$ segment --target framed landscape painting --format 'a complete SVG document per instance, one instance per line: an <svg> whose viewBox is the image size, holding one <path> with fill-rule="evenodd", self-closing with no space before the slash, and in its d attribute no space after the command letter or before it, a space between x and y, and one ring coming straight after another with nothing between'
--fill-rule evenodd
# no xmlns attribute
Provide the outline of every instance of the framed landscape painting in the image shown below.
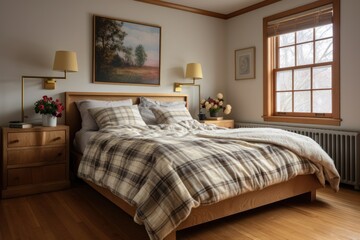
<svg viewBox="0 0 360 240"><path fill-rule="evenodd" d="M161 45L161 27L157 26L98 16L94 15L93 20L93 83L123 84L131 84L160 86L160 67Z"/></svg>
<svg viewBox="0 0 360 240"><path fill-rule="evenodd" d="M235 80L254 79L255 77L255 47L251 47L249 48L235 50Z"/></svg>

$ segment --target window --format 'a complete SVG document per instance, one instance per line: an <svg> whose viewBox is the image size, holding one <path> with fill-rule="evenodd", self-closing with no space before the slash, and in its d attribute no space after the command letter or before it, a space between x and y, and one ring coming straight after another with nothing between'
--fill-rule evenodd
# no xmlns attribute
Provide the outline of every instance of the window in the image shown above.
<svg viewBox="0 0 360 240"><path fill-rule="evenodd" d="M322 0L263 19L264 20L264 121L289 122L319 124L340 125L339 70L339 0Z"/></svg>

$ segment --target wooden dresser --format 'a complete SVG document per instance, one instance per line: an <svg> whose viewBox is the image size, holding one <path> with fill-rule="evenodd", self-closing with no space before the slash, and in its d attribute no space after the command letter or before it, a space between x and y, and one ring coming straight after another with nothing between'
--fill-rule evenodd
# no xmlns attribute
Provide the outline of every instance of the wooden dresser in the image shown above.
<svg viewBox="0 0 360 240"><path fill-rule="evenodd" d="M25 129L2 127L2 144L1 197L6 198L18 196L62 189L70 186L69 173L69 127L60 125L56 127L36 127Z"/></svg>
<svg viewBox="0 0 360 240"><path fill-rule="evenodd" d="M206 124L214 124L220 127L233 128L234 128L234 120L230 119L225 119L221 120L205 120L199 121Z"/></svg>

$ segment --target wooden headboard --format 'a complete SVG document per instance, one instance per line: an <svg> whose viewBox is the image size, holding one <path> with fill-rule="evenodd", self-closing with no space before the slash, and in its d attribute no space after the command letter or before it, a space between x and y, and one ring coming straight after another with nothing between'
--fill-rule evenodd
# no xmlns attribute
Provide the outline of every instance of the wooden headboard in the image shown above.
<svg viewBox="0 0 360 240"><path fill-rule="evenodd" d="M153 93L120 93L98 92L65 92L65 124L69 126L70 130L70 142L72 143L75 133L81 129L81 117L79 112L76 106L75 102L81 100L100 100L113 101L125 99L132 99L134 104L138 104L140 96L142 96L156 100L161 101L168 101L166 102L175 101L185 101L188 107L188 99L187 95L175 94Z"/></svg>

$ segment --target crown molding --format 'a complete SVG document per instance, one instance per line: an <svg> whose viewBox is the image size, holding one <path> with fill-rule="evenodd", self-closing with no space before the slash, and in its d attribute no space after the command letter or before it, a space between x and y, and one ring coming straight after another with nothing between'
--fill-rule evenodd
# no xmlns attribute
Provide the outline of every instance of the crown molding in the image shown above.
<svg viewBox="0 0 360 240"><path fill-rule="evenodd" d="M172 3L160 0L135 0L135 1L156 5L171 8L183 11L191 12L197 14L223 19L229 19L243 14L275 3L280 1L282 0L265 0L256 4L238 10L230 13L228 14L223 14L196 8L190 7L184 5Z"/></svg>

